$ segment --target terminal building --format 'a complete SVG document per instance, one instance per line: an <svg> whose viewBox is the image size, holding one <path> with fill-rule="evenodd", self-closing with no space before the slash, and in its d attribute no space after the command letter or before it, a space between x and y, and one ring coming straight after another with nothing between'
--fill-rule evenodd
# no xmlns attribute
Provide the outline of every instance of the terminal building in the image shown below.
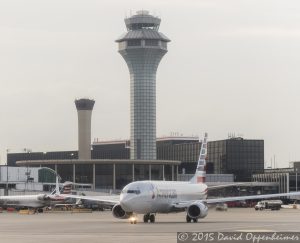
<svg viewBox="0 0 300 243"><path fill-rule="evenodd" d="M263 173L253 174L252 177L252 181L254 182L258 182L262 183L269 182L277 183L279 188L279 192L282 193L298 191L300 188L300 179L299 175L300 169L300 162L298 161L294 161L296 162L291 162L289 168L271 168L265 169ZM300 199L299 196L298 199Z"/></svg>
<svg viewBox="0 0 300 243"><path fill-rule="evenodd" d="M177 174L193 174L195 171L201 144L196 137L166 137L157 139L157 160L130 160L130 148L128 140L116 141L96 141L92 144L91 159L78 159L78 151L72 151L50 152L44 153L40 152L8 153L7 156L8 165L15 166L37 166L48 167L56 170L63 180L72 181L78 183L89 183L93 184L94 188L104 188L119 189L126 184L134 180L177 180ZM252 174L264 173L264 145L263 140L251 140L239 138L233 138L229 139L209 142L208 143L207 174L234 174L234 181L251 181Z"/></svg>

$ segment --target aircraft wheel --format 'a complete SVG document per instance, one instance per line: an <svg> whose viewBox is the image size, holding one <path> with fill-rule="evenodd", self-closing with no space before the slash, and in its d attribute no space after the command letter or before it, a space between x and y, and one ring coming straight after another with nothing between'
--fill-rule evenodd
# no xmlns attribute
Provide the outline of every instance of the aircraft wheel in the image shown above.
<svg viewBox="0 0 300 243"><path fill-rule="evenodd" d="M151 223L154 223L155 221L155 215L153 214L151 214L149 218Z"/></svg>
<svg viewBox="0 0 300 243"><path fill-rule="evenodd" d="M197 223L198 221L198 219L196 218L192 220L194 221L192 222Z"/></svg>
<svg viewBox="0 0 300 243"><path fill-rule="evenodd" d="M187 215L186 216L186 222L189 223L191 222L191 218Z"/></svg>
<svg viewBox="0 0 300 243"><path fill-rule="evenodd" d="M150 214L149 216L149 214L145 214L143 218L144 223L148 223L149 219Z"/></svg>

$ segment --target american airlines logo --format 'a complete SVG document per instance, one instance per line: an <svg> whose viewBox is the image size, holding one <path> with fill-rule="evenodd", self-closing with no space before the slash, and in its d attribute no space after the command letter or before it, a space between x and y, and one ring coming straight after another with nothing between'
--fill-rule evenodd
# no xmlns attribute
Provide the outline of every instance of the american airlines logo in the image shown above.
<svg viewBox="0 0 300 243"><path fill-rule="evenodd" d="M175 189L159 189L157 193L157 197L160 198L177 198L177 193Z"/></svg>

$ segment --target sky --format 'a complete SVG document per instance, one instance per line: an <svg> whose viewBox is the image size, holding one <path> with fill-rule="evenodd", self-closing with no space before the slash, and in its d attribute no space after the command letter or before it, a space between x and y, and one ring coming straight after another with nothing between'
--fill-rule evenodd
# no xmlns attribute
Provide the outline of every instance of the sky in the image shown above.
<svg viewBox="0 0 300 243"><path fill-rule="evenodd" d="M197 135L202 136L204 132L208 132L210 140L226 139L229 134L241 135L247 139L263 139L265 144L265 166L270 166L275 157L277 167L287 167L290 161L300 160L300 151L299 147L300 129L299 123L300 85L300 1L294 0L102 0L0 0L0 163L6 163L6 152L22 152L25 148L38 152L73 150L77 150L77 114L74 103L75 98L91 98L96 101L92 118L92 137L101 140L128 139L130 134L129 99L129 73L126 64L117 50L116 39L125 32L124 18L133 14L138 10L146 10L162 19L160 31L172 40L168 45L168 53L163 57L157 72L157 136L168 136L174 132L188 136Z"/></svg>

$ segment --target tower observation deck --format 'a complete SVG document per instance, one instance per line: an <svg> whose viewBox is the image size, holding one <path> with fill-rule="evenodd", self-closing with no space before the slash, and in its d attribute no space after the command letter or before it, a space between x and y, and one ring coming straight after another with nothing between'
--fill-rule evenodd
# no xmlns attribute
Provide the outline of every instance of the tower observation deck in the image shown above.
<svg viewBox="0 0 300 243"><path fill-rule="evenodd" d="M130 155L130 159L135 159L156 160L156 72L159 64L162 58L167 52L167 44L170 40L163 34L158 32L161 20L157 17L150 15L148 11L139 11L134 15L125 19L127 32L115 41L119 44L119 52L127 63L130 75L130 118L131 116Z"/></svg>

